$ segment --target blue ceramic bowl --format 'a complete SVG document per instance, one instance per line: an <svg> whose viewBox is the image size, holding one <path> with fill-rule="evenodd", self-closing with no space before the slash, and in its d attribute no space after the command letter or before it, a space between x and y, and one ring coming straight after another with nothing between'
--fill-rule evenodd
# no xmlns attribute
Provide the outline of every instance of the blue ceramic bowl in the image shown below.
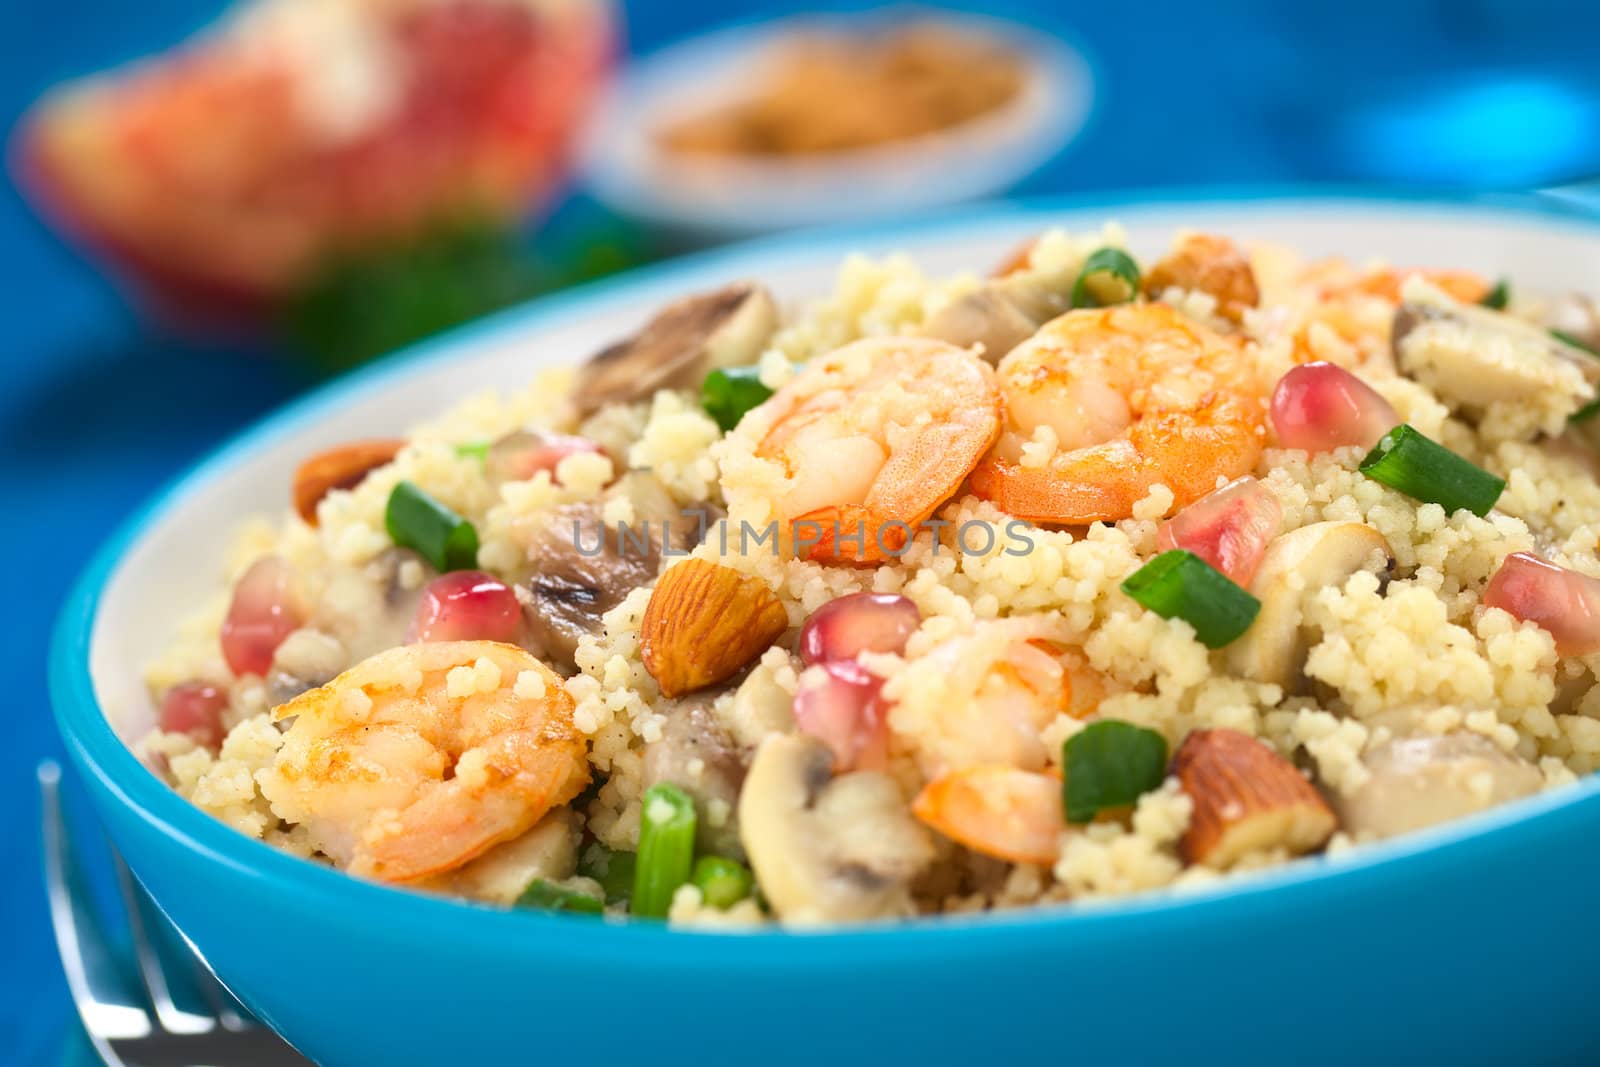
<svg viewBox="0 0 1600 1067"><path fill-rule="evenodd" d="M787 297L820 290L846 250L907 248L938 270L984 266L1043 225L1091 226L1110 214L1127 223L1135 248L1159 248L1177 223L1286 241L1312 250L1472 268L1552 289L1600 276L1600 228L1531 200L1494 204L1252 191L1158 202L1148 198L999 207L895 229L785 239L674 264L520 308L338 382L252 429L172 486L101 553L63 611L52 655L51 686L61 732L113 839L154 897L249 1006L313 1058L328 1064L578 1063L627 1057L658 1063L737 1059L760 1063L1147 1063L1568 1062L1600 1049L1589 968L1600 938L1590 891L1600 883L1600 779L1337 858L1309 860L1203 892L1136 897L1112 904L799 934L684 934L658 925L496 911L367 884L249 841L187 805L135 762L111 723L130 736L150 720L138 669L217 579L223 530L248 512L280 509L294 459L338 439L400 428L459 393L521 381L535 362L577 360L673 293L737 276L762 276Z"/></svg>

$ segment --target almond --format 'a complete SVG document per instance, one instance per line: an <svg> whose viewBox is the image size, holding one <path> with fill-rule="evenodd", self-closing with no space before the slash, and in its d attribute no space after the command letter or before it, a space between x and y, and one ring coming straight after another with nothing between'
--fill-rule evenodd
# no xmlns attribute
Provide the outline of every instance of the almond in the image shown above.
<svg viewBox="0 0 1600 1067"><path fill-rule="evenodd" d="M1282 848L1295 855L1321 848L1337 827L1337 820L1325 800L1296 768L1260 741L1236 730L1196 730L1187 736L1173 758L1173 773L1194 804L1189 826L1178 846L1185 861L1220 869L1231 866L1247 853Z"/></svg>
<svg viewBox="0 0 1600 1067"><path fill-rule="evenodd" d="M667 697L674 697L727 680L763 653L788 627L788 614L766 582L728 567L701 560L690 560L667 569L654 589L641 624L641 650L645 666Z"/></svg>
<svg viewBox="0 0 1600 1067"><path fill-rule="evenodd" d="M297 513L310 525L317 526L317 505L330 491L354 489L372 470L390 463L407 442L401 439L379 439L346 443L318 454L304 461L294 474L293 499Z"/></svg>

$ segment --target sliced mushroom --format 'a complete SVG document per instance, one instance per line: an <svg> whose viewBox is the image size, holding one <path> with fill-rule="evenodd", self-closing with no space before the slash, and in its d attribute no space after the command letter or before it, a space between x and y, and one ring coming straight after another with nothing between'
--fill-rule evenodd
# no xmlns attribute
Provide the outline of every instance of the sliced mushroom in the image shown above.
<svg viewBox="0 0 1600 1067"><path fill-rule="evenodd" d="M1390 546L1378 531L1363 523L1330 521L1308 525L1276 538L1267 548L1249 590L1261 603L1260 613L1244 635L1228 647L1231 670L1252 679L1281 686L1286 693L1297 691L1303 683L1303 668L1313 637L1304 621L1306 602L1320 589L1341 585L1356 572L1392 558Z"/></svg>
<svg viewBox="0 0 1600 1067"><path fill-rule="evenodd" d="M661 738L644 746L643 771L645 787L668 781L687 791L694 799L699 813L698 840L703 851L740 858L744 855L737 828L736 807L747 769L745 753L735 743L711 709L716 693L702 693L666 704L662 710L667 720Z"/></svg>
<svg viewBox="0 0 1600 1067"><path fill-rule="evenodd" d="M1033 335L1043 324L1068 310L1070 302L1065 295L1055 292L1033 277L1013 275L990 280L971 292L955 299L934 313L921 327L920 333L963 347L983 345L983 356L989 363L996 363L1016 346Z"/></svg>
<svg viewBox="0 0 1600 1067"><path fill-rule="evenodd" d="M1365 783L1347 795L1333 797L1344 829L1353 833L1368 832L1384 838L1444 822L1541 790L1544 776L1531 763L1505 751L1483 736L1464 731L1437 735L1415 735L1392 739L1367 753L1362 760L1371 774Z"/></svg>
<svg viewBox="0 0 1600 1067"><path fill-rule="evenodd" d="M392 547L381 552L363 568L338 568L318 598L308 624L337 639L347 653L347 666L404 642L423 590L433 571L419 555L408 549Z"/></svg>
<svg viewBox="0 0 1600 1067"><path fill-rule="evenodd" d="M542 470L559 483L556 474L559 464L569 456L587 453L607 455L598 445L584 438L536 430L522 429L507 434L489 444L484 456L484 472L489 481L496 485L511 481L525 481Z"/></svg>
<svg viewBox="0 0 1600 1067"><path fill-rule="evenodd" d="M741 837L762 891L782 922L792 925L815 925L908 915L913 909L909 885L934 857L928 833L913 819L895 781L878 772L858 772L832 778L833 754L823 742L804 734L770 736L760 745L745 782L738 809Z"/></svg>
<svg viewBox="0 0 1600 1067"><path fill-rule="evenodd" d="M579 834L576 818L569 808L564 807L552 812L522 836L499 845L449 874L429 881L421 887L446 894L510 906L533 880L561 881L571 876L576 867Z"/></svg>
<svg viewBox="0 0 1600 1067"><path fill-rule="evenodd" d="M647 398L660 389L698 387L702 378L712 369L754 363L779 325L776 302L765 288L750 282L738 282L712 292L688 297L665 306L640 332L597 353L581 369L572 399L580 414L588 415L609 404L626 403Z"/></svg>
<svg viewBox="0 0 1600 1067"><path fill-rule="evenodd" d="M559 666L574 670L573 657L582 636L600 632L602 616L625 599L630 592L653 581L659 571L664 543L680 554L696 545L714 517L711 508L680 510L662 485L650 475L634 471L617 482L600 497L555 508L545 515L531 535L527 551L537 571L519 593L536 651ZM632 517L624 523L605 522L606 505L620 494L630 499Z"/></svg>
<svg viewBox="0 0 1600 1067"><path fill-rule="evenodd" d="M265 679L268 700L275 707L288 701L308 690L326 684L349 666L351 661L344 644L332 635L311 627L303 627L290 633L274 652L272 665Z"/></svg>
<svg viewBox="0 0 1600 1067"><path fill-rule="evenodd" d="M1600 381L1600 362L1528 322L1489 309L1458 304L1437 290L1407 286L1408 297L1396 310L1391 336L1398 367L1455 405L1476 411L1498 402L1522 402L1553 392L1566 398L1572 411L1595 398L1595 384Z"/></svg>
<svg viewBox="0 0 1600 1067"><path fill-rule="evenodd" d="M1600 302L1585 294L1570 293L1552 303L1544 318L1544 325L1593 350L1600 350Z"/></svg>

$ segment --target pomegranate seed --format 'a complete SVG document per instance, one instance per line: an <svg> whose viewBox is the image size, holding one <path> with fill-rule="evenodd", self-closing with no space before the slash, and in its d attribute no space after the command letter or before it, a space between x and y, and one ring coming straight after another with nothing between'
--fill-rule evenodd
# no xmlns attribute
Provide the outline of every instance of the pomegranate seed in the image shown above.
<svg viewBox="0 0 1600 1067"><path fill-rule="evenodd" d="M274 653L285 638L302 624L305 614L293 569L279 556L266 556L253 563L235 585L232 601L222 625L220 638L223 656L235 676L250 674L265 676L271 665Z"/></svg>
<svg viewBox="0 0 1600 1067"><path fill-rule="evenodd" d="M514 643L520 634L522 610L513 589L498 579L482 571L458 571L446 574L432 581L424 590L407 636L407 643L479 640L486 640Z"/></svg>
<svg viewBox="0 0 1600 1067"><path fill-rule="evenodd" d="M863 652L900 653L921 622L920 612L910 599L896 594L858 593L837 598L821 606L808 618L801 631L799 645L802 660L808 665L851 660Z"/></svg>
<svg viewBox="0 0 1600 1067"><path fill-rule="evenodd" d="M1195 501L1161 525L1156 541L1160 550L1185 549L1200 557L1237 584L1248 586L1269 543L1278 534L1282 520L1282 508L1272 491L1252 476L1245 476Z"/></svg>
<svg viewBox="0 0 1600 1067"><path fill-rule="evenodd" d="M1384 398L1356 376L1331 363L1318 361L1300 365L1287 372L1275 388L1271 401L1271 417L1281 446L1318 453L1351 444L1370 449L1389 430L1400 422L1399 416Z"/></svg>
<svg viewBox="0 0 1600 1067"><path fill-rule="evenodd" d="M1509 555L1488 583L1483 596L1483 605L1502 609L1520 620L1532 622L1551 633L1561 656L1584 655L1600 650L1600 580L1550 563L1532 554L1519 552Z"/></svg>
<svg viewBox="0 0 1600 1067"><path fill-rule="evenodd" d="M836 770L881 769L887 764L887 709L879 696L883 681L850 659L821 664L822 674L802 680L793 708L796 724L801 730L826 742L834 753Z"/></svg>
<svg viewBox="0 0 1600 1067"><path fill-rule="evenodd" d="M196 680L178 684L169 689L164 696L158 712L158 725L163 732L187 734L199 744L214 751L219 748L224 736L221 714L229 705L229 696L225 689L206 681Z"/></svg>
<svg viewBox="0 0 1600 1067"><path fill-rule="evenodd" d="M500 439L491 445L485 458L486 470L491 480L498 482L530 480L540 471L547 471L555 484L560 484L555 472L561 461L570 456L585 453L603 454L601 447L596 443L583 437L545 434L528 431L518 431Z"/></svg>

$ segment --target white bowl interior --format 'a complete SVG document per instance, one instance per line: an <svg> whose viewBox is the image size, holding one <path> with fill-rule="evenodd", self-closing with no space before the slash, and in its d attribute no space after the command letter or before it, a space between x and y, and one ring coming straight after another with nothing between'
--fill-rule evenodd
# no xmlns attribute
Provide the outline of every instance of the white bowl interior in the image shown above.
<svg viewBox="0 0 1600 1067"><path fill-rule="evenodd" d="M759 278L785 301L797 302L829 291L838 262L849 252L910 252L930 274L985 270L1044 226L1091 229L1114 217L1127 228L1133 248L1146 258L1162 251L1178 226L1286 244L1313 254L1340 254L1362 261L1380 256L1396 264L1466 267L1534 291L1562 292L1600 276L1600 229L1561 218L1473 207L1350 200L1271 200L1088 208L1001 207L943 222L858 235L792 238L703 257L592 290L535 303L429 344L416 355L389 362L329 387L247 434L186 479L149 515L108 578L94 619L89 663L97 699L122 738L135 738L153 722L153 707L142 680L144 667L174 638L180 621L217 590L230 531L245 517L286 512L292 471L305 456L347 439L396 434L464 397L488 388L521 388L543 366L576 362L640 325L654 307L673 297L739 277Z"/></svg>

